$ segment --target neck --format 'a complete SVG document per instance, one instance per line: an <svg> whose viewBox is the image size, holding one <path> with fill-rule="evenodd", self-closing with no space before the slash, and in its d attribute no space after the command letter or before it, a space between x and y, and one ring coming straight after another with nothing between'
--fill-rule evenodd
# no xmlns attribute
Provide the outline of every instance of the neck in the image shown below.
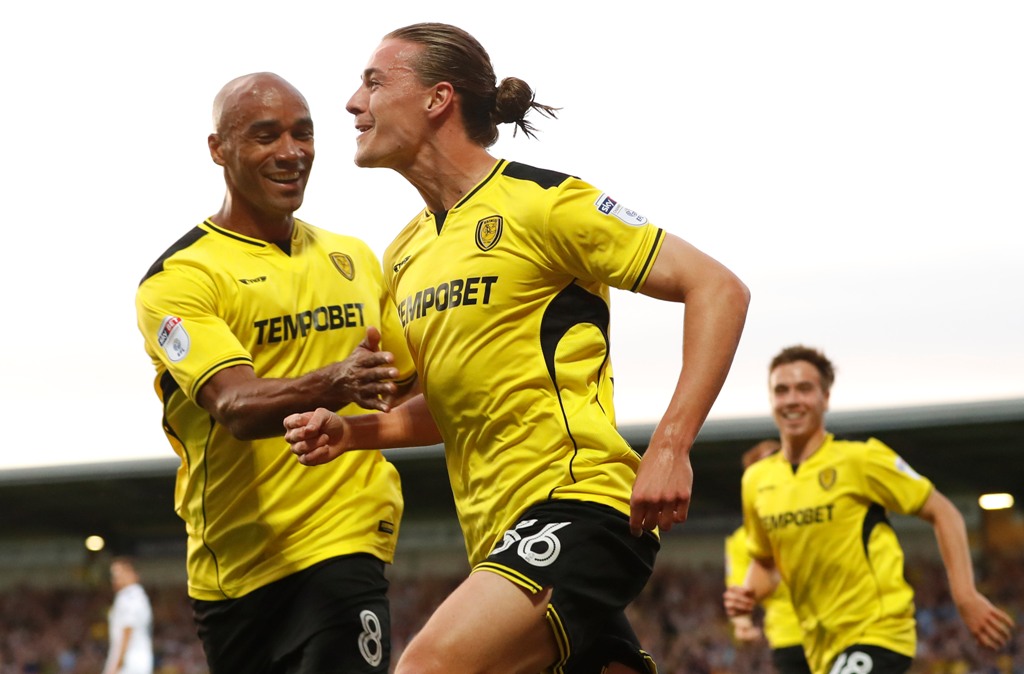
<svg viewBox="0 0 1024 674"><path fill-rule="evenodd" d="M482 147L472 142L445 142L442 138L420 151L415 162L410 166L396 170L419 191L428 209L435 213L450 210L492 170L497 160Z"/></svg>
<svg viewBox="0 0 1024 674"><path fill-rule="evenodd" d="M785 437L781 438L782 446L782 451L787 460L793 464L799 464L807 460L811 456L821 447L824 442L827 432L824 427L820 427L807 436L793 437Z"/></svg>
<svg viewBox="0 0 1024 674"><path fill-rule="evenodd" d="M259 211L250 207L241 200L233 199L230 192L226 195L220 210L209 219L220 227L249 237L272 243L285 243L290 240L294 226L294 217L293 213L276 214Z"/></svg>

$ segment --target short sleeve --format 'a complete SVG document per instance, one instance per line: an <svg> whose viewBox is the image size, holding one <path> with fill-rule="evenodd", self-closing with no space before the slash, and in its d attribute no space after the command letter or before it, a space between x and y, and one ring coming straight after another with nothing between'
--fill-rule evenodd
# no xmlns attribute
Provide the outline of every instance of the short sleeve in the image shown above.
<svg viewBox="0 0 1024 674"><path fill-rule="evenodd" d="M124 610L123 614L125 623L140 629L143 628L148 624L150 611L147 598L141 591L134 592L125 597Z"/></svg>
<svg viewBox="0 0 1024 674"><path fill-rule="evenodd" d="M865 443L864 451L860 453L866 496L888 510L902 514L916 514L924 504L934 487L930 481L916 472L906 461L884 443L872 438Z"/></svg>
<svg viewBox="0 0 1024 674"><path fill-rule="evenodd" d="M726 538L725 549L725 586L739 586L743 584L751 562L747 547L745 529L741 527L732 534Z"/></svg>
<svg viewBox="0 0 1024 674"><path fill-rule="evenodd" d="M541 251L549 256L549 264L561 266L577 278L635 292L644 284L664 240L664 231L649 222L646 217L618 202L607 194L581 180L569 178L554 192L543 232L545 237Z"/></svg>
<svg viewBox="0 0 1024 674"><path fill-rule="evenodd" d="M217 315L217 291L211 279L206 279L200 271L178 266L173 266L146 279L139 288L136 295L137 321L149 354L163 365L190 399L194 400L201 386L217 371L235 365L252 363L251 354L243 347L226 322Z"/></svg>

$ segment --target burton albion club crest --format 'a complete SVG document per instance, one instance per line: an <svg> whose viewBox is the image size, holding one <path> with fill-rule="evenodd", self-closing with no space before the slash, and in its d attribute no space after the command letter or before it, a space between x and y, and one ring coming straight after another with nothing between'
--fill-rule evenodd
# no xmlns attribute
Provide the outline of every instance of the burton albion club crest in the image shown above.
<svg viewBox="0 0 1024 674"><path fill-rule="evenodd" d="M336 252L332 252L329 257L338 271L348 280L353 280L355 271L354 270L354 264L352 258L347 254Z"/></svg>
<svg viewBox="0 0 1024 674"><path fill-rule="evenodd" d="M475 235L475 241L477 246L483 251L487 251L492 249L497 244L501 237L503 229L503 216L495 215L480 220L477 224Z"/></svg>
<svg viewBox="0 0 1024 674"><path fill-rule="evenodd" d="M833 467L828 467L821 471L818 476L819 483L824 490L830 490L835 485L837 477L837 470Z"/></svg>

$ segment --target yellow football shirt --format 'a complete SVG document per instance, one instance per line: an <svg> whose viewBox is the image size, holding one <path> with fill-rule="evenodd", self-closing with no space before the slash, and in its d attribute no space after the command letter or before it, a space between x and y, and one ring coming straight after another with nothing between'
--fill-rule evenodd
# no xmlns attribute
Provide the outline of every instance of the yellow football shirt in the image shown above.
<svg viewBox="0 0 1024 674"><path fill-rule="evenodd" d="M471 563L479 563L527 505L548 499L575 499L606 504L626 513L640 457L616 431L612 399L612 371L609 359L609 286L636 291L644 283L663 242L663 231L587 183L570 176L501 160L487 177L445 214L422 212L396 238L384 254L385 280L396 302L428 404L444 438L448 471Z"/></svg>
<svg viewBox="0 0 1024 674"><path fill-rule="evenodd" d="M783 580L788 584L794 606L806 635L804 645L812 671L822 673L841 651L852 644L877 645L913 658L916 644L913 591L903 577L903 552L886 515L890 511L908 515L918 512L934 488L931 482L914 471L892 450L875 438L864 442L839 441L829 434L821 448L794 469L781 453L762 459L745 470L742 486L744 516L750 554L756 558L773 558Z"/></svg>
<svg viewBox="0 0 1024 674"><path fill-rule="evenodd" d="M332 233L296 220L289 251L218 227L208 219L184 236L154 264L136 290L137 322L156 371L155 391L163 404L165 434L181 460L175 488L175 509L187 525L189 596L205 600L234 598L330 557L364 551L391 562L403 507L397 470L376 451L351 452L324 466L309 469L296 462L282 436L253 441L238 441L195 402L197 393L216 371L239 364L251 364L259 377L295 377L347 357L364 338L367 325L381 328L384 350L393 351L403 379L415 373L392 303L387 297L378 259L361 240ZM352 404L340 413L366 412Z"/></svg>
<svg viewBox="0 0 1024 674"><path fill-rule="evenodd" d="M801 645L803 641L803 631L792 604L787 585L780 581L773 593L761 601L764 612L763 631L770 648L775 649ZM747 539L744 526L740 526L725 540L725 586L740 586L744 583L751 561L747 547Z"/></svg>

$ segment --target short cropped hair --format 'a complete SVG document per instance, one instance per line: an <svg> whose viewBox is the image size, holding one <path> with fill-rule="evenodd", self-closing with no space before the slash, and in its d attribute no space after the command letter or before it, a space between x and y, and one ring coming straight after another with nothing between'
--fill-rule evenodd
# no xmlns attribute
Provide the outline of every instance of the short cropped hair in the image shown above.
<svg viewBox="0 0 1024 674"><path fill-rule="evenodd" d="M772 359L769 369L769 373L779 366L801 361L808 362L818 370L823 391L829 392L835 378L835 369L831 361L820 350L802 345L794 345L785 348Z"/></svg>

